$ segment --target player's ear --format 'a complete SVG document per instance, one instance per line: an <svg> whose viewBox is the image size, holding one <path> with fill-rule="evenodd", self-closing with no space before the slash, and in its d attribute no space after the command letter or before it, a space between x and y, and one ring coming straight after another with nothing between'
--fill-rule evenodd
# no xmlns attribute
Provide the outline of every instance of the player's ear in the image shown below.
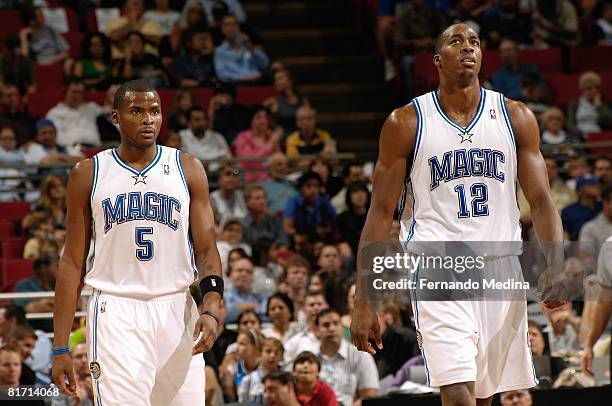
<svg viewBox="0 0 612 406"><path fill-rule="evenodd" d="M439 54L435 54L433 60L434 64L437 66L441 65L440 64L440 56Z"/></svg>
<svg viewBox="0 0 612 406"><path fill-rule="evenodd" d="M117 110L113 109L111 112L111 116L113 124L119 125L118 114Z"/></svg>

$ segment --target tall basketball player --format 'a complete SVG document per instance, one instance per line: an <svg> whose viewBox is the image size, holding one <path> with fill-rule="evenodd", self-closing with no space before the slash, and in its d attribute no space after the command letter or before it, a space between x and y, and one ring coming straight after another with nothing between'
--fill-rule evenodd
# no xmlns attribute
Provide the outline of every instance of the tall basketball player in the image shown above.
<svg viewBox="0 0 612 406"><path fill-rule="evenodd" d="M506 99L501 94L481 88L478 78L482 57L478 35L467 24L449 26L438 38L434 59L439 75L439 89L416 98L409 104L392 112L383 126L380 138L380 151L374 174L372 202L362 234L361 242L387 240L393 216L405 179L410 197L403 198L414 205L410 218L402 219L402 241L520 241L519 213L516 202L516 181L519 180L530 205L536 233L541 241L562 241L561 221L550 195L545 166L539 147L539 131L535 117L524 104ZM527 337L526 305L524 301L419 301L413 299L413 307L430 385L440 387L443 406L490 405L495 392L532 387L536 384ZM375 353L375 348L367 341L370 336L381 349L380 327L371 305L358 290L350 332L358 349ZM500 257L497 266L516 269L517 263ZM360 254L357 269L359 282L361 275Z"/></svg>
<svg viewBox="0 0 612 406"><path fill-rule="evenodd" d="M115 95L112 118L121 130L121 145L78 163L72 171L68 185L67 237L57 279L54 315L53 380L64 394L76 395L73 365L66 348L80 290L84 284L94 289L89 302L87 326L88 355L96 405L204 405L204 367L201 352L208 350L216 339L219 305L223 290L220 262L214 239L214 220L209 198L207 177L201 162L192 156L156 144L162 121L160 98L153 87L142 81L131 81L122 85ZM188 288L199 275L204 297L204 312L200 316Z"/></svg>

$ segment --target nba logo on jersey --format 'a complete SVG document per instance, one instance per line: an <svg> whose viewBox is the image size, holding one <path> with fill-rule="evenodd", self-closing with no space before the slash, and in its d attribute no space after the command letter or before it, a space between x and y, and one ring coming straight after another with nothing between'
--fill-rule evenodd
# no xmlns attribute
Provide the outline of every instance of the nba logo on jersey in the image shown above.
<svg viewBox="0 0 612 406"><path fill-rule="evenodd" d="M492 119L496 119L496 113L495 109L490 109L490 118Z"/></svg>
<svg viewBox="0 0 612 406"><path fill-rule="evenodd" d="M169 175L170 171L170 168L168 164L164 164L163 167L164 173L165 175Z"/></svg>

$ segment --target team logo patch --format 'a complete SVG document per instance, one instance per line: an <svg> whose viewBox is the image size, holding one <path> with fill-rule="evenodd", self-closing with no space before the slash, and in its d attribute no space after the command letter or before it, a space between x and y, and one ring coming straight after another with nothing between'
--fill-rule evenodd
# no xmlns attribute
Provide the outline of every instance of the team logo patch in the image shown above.
<svg viewBox="0 0 612 406"><path fill-rule="evenodd" d="M422 350L423 340L422 342L422 337L421 333L417 330L416 331L416 336L418 345L421 350Z"/></svg>
<svg viewBox="0 0 612 406"><path fill-rule="evenodd" d="M490 118L492 119L496 119L496 113L495 109L490 109Z"/></svg>
<svg viewBox="0 0 612 406"><path fill-rule="evenodd" d="M164 164L163 167L164 173L165 175L169 175L170 171L170 168L168 164Z"/></svg>
<svg viewBox="0 0 612 406"><path fill-rule="evenodd" d="M97 379L100 377L101 373L101 371L99 363L94 361L90 363L89 368L93 378L96 379Z"/></svg>
<svg viewBox="0 0 612 406"><path fill-rule="evenodd" d="M140 183L147 185L146 184L146 178L148 177L139 173L138 175L135 175L131 177L135 180L135 182L134 186Z"/></svg>
<svg viewBox="0 0 612 406"><path fill-rule="evenodd" d="M106 303L105 301L101 303L100 312L103 313L105 312Z"/></svg>

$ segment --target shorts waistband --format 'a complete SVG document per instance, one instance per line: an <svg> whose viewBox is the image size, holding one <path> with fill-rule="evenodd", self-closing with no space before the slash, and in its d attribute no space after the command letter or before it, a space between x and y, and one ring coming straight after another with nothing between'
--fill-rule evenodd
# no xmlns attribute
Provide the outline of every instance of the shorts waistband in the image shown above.
<svg viewBox="0 0 612 406"><path fill-rule="evenodd" d="M166 294L155 296L122 295L110 292L103 291L96 289L94 289L91 297L94 298L98 295L101 297L108 297L117 300L134 302L145 303L155 303L173 301L178 299L183 298L190 292L186 291L182 291Z"/></svg>

